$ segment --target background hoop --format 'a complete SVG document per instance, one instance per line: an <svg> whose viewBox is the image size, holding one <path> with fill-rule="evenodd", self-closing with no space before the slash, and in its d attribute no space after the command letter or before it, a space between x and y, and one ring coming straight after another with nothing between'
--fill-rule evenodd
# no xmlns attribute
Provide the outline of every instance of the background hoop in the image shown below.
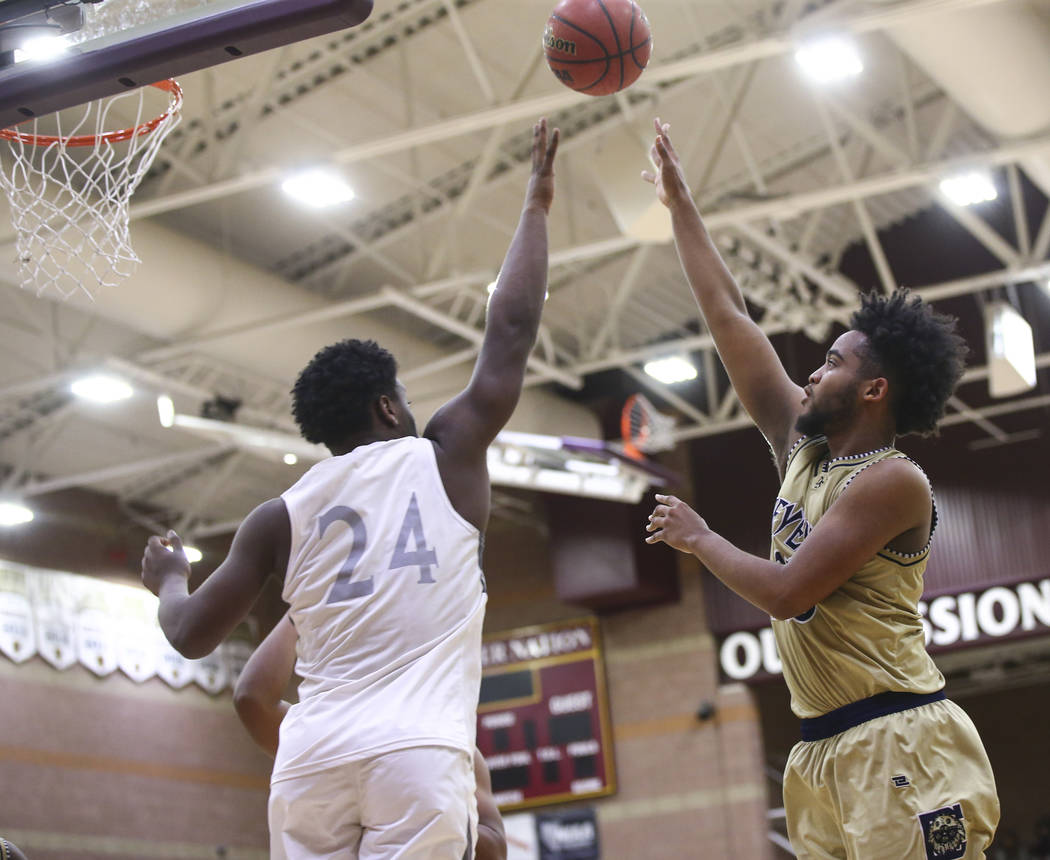
<svg viewBox="0 0 1050 860"><path fill-rule="evenodd" d="M675 443L673 433L676 418L658 411L648 399L640 392L629 396L621 412L621 432L625 453L629 456L640 459L646 454L673 448Z"/></svg>

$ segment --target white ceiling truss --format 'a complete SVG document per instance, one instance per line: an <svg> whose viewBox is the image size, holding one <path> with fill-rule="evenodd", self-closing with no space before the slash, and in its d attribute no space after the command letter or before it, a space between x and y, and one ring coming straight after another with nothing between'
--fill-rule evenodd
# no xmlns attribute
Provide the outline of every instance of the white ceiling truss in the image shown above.
<svg viewBox="0 0 1050 860"><path fill-rule="evenodd" d="M77 485L114 492L128 508L202 535L218 532L288 483L288 469L230 444L209 445L159 432L150 403L118 419L73 402L65 387L77 370L102 363L153 393L170 392L200 404L221 393L241 400L237 420L291 433L287 378L252 370L252 356L230 361L215 352L253 335L288 340L321 323L393 325L439 350L438 356L400 368L403 380L423 396L444 396L444 373L470 367L482 339L487 292L513 230L529 163L530 123L543 114L562 131L555 207L551 217L550 298L526 383L572 399L595 374L615 369L677 419L677 441L718 435L750 424L717 370L717 355L697 315L671 244L641 241L618 229L615 211L593 170L594 155L612 138L636 140L642 170L653 115L671 117L673 136L704 217L766 332L823 341L850 317L860 287L893 290L902 280L885 245L886 230L937 207L988 253L996 265L938 282L908 285L931 302L1050 279L1050 206L1032 190L1027 164L1050 153L1050 126L1022 138L999 136L982 125L887 34L934 16L1024 5L1050 21L1045 0L900 0L896 2L799 2L647 0L656 45L652 64L634 87L612 98L591 99L557 85L544 67L536 21L542 26L545 4L481 0L405 0L353 30L199 73L190 79L188 116L168 141L132 203L132 227L148 222L196 239L273 275L318 299L298 309L260 307L246 318L164 336L6 287L0 293L0 345L9 369L0 380L0 460L7 464L2 491L29 497ZM1028 395L992 403L983 393L986 368L970 368L942 424L979 427L978 444L1004 443L1025 432L1000 427L1003 416L1046 409L1046 352L1038 355L1042 384ZM865 49L864 81L832 91L815 90L794 73L791 54L804 35L828 29L853 35ZM364 186L351 208L328 213L288 212L273 190L290 166L318 160L340 167ZM995 170L1012 227L1007 236L977 209L957 207L937 193L944 176L975 166ZM696 354L701 381L688 398L640 372L642 361L678 351ZM844 252L864 247L876 280L858 285L839 269ZM94 452L79 470L57 453L73 435ZM9 255L12 236L0 225L0 254Z"/></svg>

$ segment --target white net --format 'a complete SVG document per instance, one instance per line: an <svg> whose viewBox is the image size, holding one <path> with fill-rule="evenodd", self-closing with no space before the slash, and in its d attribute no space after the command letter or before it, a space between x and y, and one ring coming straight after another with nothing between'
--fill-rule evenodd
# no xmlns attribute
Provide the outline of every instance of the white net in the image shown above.
<svg viewBox="0 0 1050 860"><path fill-rule="evenodd" d="M152 163L163 140L179 121L182 91L173 80L151 85L169 94L168 110L151 120L146 108L147 87L78 107L74 121L63 124L63 114L51 115L46 133L39 127L44 120L34 120L30 128L0 129L0 136L8 143L8 157L0 157L0 182L7 197L16 234L15 248L20 286L41 296L53 291L64 299L81 290L91 298L98 288L115 285L132 273L139 260L129 241L129 199ZM134 122L121 131L107 131L118 114L128 115L127 108L134 109Z"/></svg>

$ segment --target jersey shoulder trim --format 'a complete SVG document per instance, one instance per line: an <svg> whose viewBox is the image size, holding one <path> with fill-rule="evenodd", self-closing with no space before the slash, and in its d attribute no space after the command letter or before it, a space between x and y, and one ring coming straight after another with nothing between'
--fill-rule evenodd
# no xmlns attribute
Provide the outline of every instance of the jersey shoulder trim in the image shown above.
<svg viewBox="0 0 1050 860"><path fill-rule="evenodd" d="M921 550L911 553L902 553L887 546L878 552L878 556L903 566L912 566L926 558L931 550L933 538L939 519L931 482L922 467L913 459L900 451L893 450L891 454L876 460L863 463L846 480L836 494L836 499L843 493L854 479L869 467L886 460L892 460L903 459L912 464L920 473L926 482L929 489L932 508L932 513L930 534L926 543ZM862 456L868 456L888 450L892 450L890 446L886 447Z"/></svg>

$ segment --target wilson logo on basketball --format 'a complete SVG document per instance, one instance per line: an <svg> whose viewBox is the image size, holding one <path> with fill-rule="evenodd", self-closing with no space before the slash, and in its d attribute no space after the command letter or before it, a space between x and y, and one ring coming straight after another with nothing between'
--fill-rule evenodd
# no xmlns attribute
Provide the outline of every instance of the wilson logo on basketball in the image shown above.
<svg viewBox="0 0 1050 860"><path fill-rule="evenodd" d="M573 41L554 36L551 30L547 29L544 33L543 38L543 44L546 49L558 51L575 56L577 52L576 43Z"/></svg>

